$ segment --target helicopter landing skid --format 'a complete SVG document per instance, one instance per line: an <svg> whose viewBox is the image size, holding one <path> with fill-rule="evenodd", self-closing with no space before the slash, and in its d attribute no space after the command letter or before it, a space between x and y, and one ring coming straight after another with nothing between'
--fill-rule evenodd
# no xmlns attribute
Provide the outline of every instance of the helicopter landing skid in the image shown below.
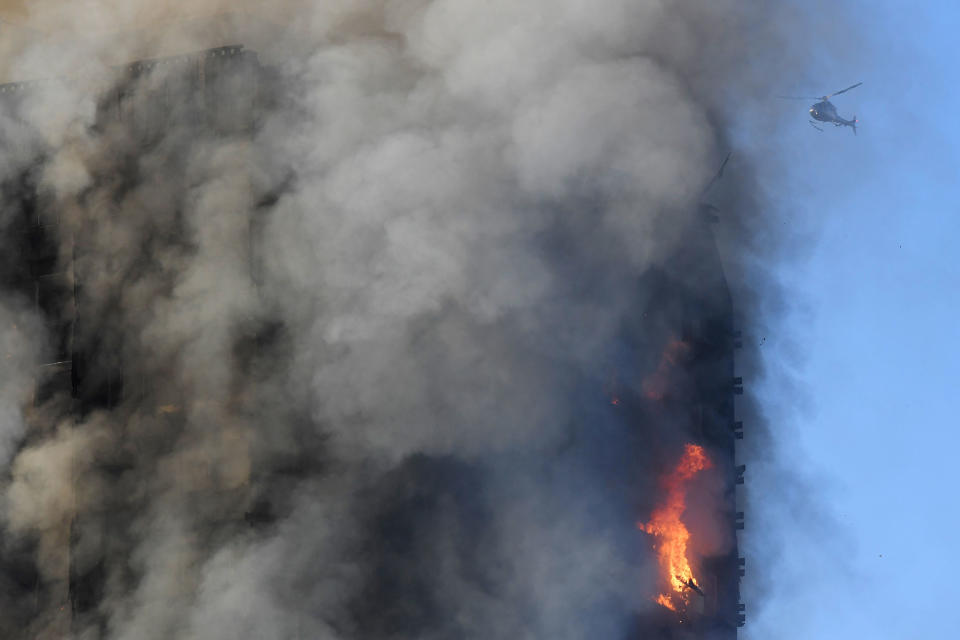
<svg viewBox="0 0 960 640"><path fill-rule="evenodd" d="M812 121L808 121L811 126L815 129L821 132L823 132L823 129L814 124Z"/></svg>

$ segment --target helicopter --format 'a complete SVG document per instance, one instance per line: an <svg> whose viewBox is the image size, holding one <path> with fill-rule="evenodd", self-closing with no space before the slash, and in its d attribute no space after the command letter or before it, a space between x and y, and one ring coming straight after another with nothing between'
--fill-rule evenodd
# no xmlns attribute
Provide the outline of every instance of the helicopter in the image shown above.
<svg viewBox="0 0 960 640"><path fill-rule="evenodd" d="M795 96L778 96L784 99L813 99L820 100L809 108L810 117L820 122L831 123L837 126L850 126L856 136L856 126L858 122L856 115L848 120L843 118L839 115L835 106L828 100L833 96L841 94L860 86L863 82L859 82L844 89L840 90L828 95L818 97L804 96L799 97ZM811 121L810 122L811 126L820 131L823 130Z"/></svg>

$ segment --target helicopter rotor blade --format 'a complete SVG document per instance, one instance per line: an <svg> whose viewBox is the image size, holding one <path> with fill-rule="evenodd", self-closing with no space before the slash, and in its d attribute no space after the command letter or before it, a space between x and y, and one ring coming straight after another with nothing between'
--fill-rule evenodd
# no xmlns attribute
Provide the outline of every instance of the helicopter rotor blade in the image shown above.
<svg viewBox="0 0 960 640"><path fill-rule="evenodd" d="M796 100L820 100L822 96L781 96L779 95L775 97L779 99Z"/></svg>
<svg viewBox="0 0 960 640"><path fill-rule="evenodd" d="M862 82L859 82L846 88L833 93L833 94L828 95L827 98L844 93L861 85L862 85Z"/></svg>

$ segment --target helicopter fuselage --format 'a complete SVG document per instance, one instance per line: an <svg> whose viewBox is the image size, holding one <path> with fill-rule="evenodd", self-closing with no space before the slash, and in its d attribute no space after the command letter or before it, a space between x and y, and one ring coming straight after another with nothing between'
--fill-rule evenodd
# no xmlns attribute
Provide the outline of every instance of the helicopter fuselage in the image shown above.
<svg viewBox="0 0 960 640"><path fill-rule="evenodd" d="M809 112L813 119L823 122L834 122L839 116L836 107L830 102L825 100L815 104L810 107Z"/></svg>
<svg viewBox="0 0 960 640"><path fill-rule="evenodd" d="M809 112L812 119L822 122L832 123L837 126L850 126L855 128L856 119L846 120L839 115L835 106L828 100L824 99L810 107Z"/></svg>

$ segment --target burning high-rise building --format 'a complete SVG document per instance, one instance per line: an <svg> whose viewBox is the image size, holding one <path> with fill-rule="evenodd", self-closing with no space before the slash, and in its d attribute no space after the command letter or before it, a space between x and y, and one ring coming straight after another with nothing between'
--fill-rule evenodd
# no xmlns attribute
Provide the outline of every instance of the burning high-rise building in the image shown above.
<svg viewBox="0 0 960 640"><path fill-rule="evenodd" d="M20 382L23 429L13 434L4 484L3 588L11 604L0 611L0 636L29 638L623 638L735 638L743 617L737 532L744 522L734 493L745 472L734 452L742 431L733 407L742 384L732 358L740 339L704 193L720 160L715 107L696 84L682 87L684 57L653 63L626 45L634 37L611 22L585 27L579 12L560 21L586 43L583 50L524 13L519 49L546 27L555 56L523 58L536 69L484 68L475 52L497 59L500 30L465 29L464 7L423 4L323 15L334 23L311 49L293 26L289 57L263 57L239 44L85 70L87 75L0 86L6 248L2 264L5 333L32 347L12 354L5 377Z"/></svg>

